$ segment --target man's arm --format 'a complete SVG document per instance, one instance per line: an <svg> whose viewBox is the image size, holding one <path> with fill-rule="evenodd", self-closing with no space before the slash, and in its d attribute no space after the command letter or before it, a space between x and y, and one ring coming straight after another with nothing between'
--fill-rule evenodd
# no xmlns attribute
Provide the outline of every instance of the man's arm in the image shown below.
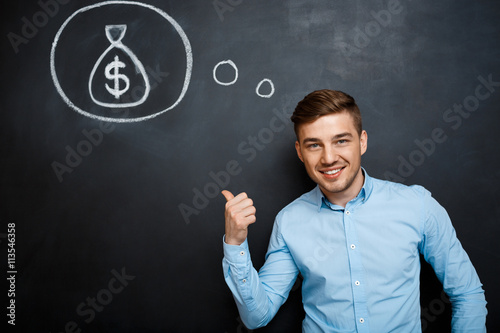
<svg viewBox="0 0 500 333"><path fill-rule="evenodd" d="M485 324L487 311L484 290L474 267L458 239L449 217L445 210L427 192L424 203L427 214L425 218L424 235L421 251L425 259L432 265L437 276L443 285L444 290L448 295L452 304L452 333L466 332L470 333L477 332L486 332Z"/></svg>
<svg viewBox="0 0 500 333"><path fill-rule="evenodd" d="M268 251L266 258L266 262L258 274L253 267L246 238L248 225L255 222L255 211L252 200L248 198L246 194L242 193L235 197L229 191L222 191L227 200L225 216L225 227L223 268L225 280L233 294L243 323L250 329L265 326L275 315L281 305L285 302L298 274L298 270L281 236L278 225L274 226Z"/></svg>

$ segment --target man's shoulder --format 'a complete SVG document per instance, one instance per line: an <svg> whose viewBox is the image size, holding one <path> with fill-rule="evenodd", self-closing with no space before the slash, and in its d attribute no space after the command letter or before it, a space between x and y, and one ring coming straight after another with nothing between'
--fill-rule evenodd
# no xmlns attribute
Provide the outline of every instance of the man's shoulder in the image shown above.
<svg viewBox="0 0 500 333"><path fill-rule="evenodd" d="M421 198L432 194L426 188L420 185L408 185L391 181L375 178L371 177L372 185L372 193L376 195L381 195L381 194L393 197L394 196L398 196L410 198Z"/></svg>
<svg viewBox="0 0 500 333"><path fill-rule="evenodd" d="M317 211L320 198L318 200L318 195L320 195L318 186L309 191L303 194L291 202L282 209L279 214L288 214L303 213L316 209Z"/></svg>

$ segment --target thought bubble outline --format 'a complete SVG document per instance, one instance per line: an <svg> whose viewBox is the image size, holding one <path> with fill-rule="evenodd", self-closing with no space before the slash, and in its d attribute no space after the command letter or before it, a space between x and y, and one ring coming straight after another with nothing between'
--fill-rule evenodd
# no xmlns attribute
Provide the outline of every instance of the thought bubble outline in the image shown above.
<svg viewBox="0 0 500 333"><path fill-rule="evenodd" d="M51 75L56 89L66 104L79 113L85 116L102 121L124 123L139 122L153 118L174 108L180 103L187 91L190 81L193 63L192 49L189 40L187 36L179 24L170 16L163 11L153 6L139 2L131 1L106 1L87 6L80 9L75 12L62 24L55 37L52 45L50 57L50 65ZM181 92L177 100L169 107L161 111L145 116L133 118L116 118L100 116L85 111L74 104L65 94L59 82L55 68L55 52L59 38L68 23L78 14L107 5L134 5L143 7L155 11L169 22L175 29L181 38L185 48L186 54L186 73L185 78Z"/></svg>

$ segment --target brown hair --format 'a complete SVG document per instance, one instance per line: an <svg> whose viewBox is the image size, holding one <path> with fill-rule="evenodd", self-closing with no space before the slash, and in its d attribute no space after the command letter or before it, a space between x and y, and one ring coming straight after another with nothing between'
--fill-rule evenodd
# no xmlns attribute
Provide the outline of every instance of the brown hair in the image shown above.
<svg viewBox="0 0 500 333"><path fill-rule="evenodd" d="M355 127L359 135L361 135L362 129L362 120L360 111L353 97L340 91L324 89L315 91L305 96L303 100L298 103L291 117L296 135L298 135L298 129L299 125L312 122L322 116L336 113L347 112L353 119Z"/></svg>

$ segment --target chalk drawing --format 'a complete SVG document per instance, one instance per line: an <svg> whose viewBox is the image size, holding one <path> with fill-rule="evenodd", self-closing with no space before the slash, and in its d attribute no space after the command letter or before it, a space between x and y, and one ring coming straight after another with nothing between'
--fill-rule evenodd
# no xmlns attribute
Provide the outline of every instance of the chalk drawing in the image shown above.
<svg viewBox="0 0 500 333"><path fill-rule="evenodd" d="M127 122L136 122L148 120L175 108L181 102L185 95L189 85L192 71L193 61L192 49L189 40L187 36L179 24L170 16L163 11L153 6L139 2L131 1L106 1L87 6L80 9L73 13L61 26L56 35L52 44L50 59L50 63L51 75L56 89L66 104L79 113L90 118L97 119L102 121L122 123ZM60 84L55 67L55 56L59 38L70 21L76 16L86 11L109 5L117 5L140 6L154 11L160 15L172 25L181 38L183 43L186 55L186 71L182 89L180 94L175 102L168 107L158 112L145 116L133 118L115 118L96 115L86 111L76 105L68 98ZM116 108L117 104L112 106Z"/></svg>
<svg viewBox="0 0 500 333"><path fill-rule="evenodd" d="M220 61L213 69L213 77L214 81L221 85L228 86L233 84L237 81L238 77L238 69L234 62L231 60L223 60L225 61ZM269 79L265 78L259 82L256 88L256 94L261 97L265 98L269 98L274 94L275 90L273 82ZM218 67L227 64L234 68L235 73L235 77L232 81L228 82L221 82L217 77L217 71ZM270 85L271 90L270 93L266 94L262 94L260 93L260 89L263 83L267 83L266 82Z"/></svg>
<svg viewBox="0 0 500 333"><path fill-rule="evenodd" d="M88 86L90 95L94 103L105 107L116 108L124 108L137 106L143 103L148 97L150 90L150 85L148 77L142 63L130 49L121 42L126 32L126 25L107 25L105 28L106 35L111 44L100 56L94 66L91 72ZM142 98L136 102L126 103L108 103L99 101L94 97L93 90L93 79L97 69L107 54L115 48L120 49L127 55L129 56L136 68L141 74L145 84L145 90ZM125 75L119 73L119 69L125 67L125 64L120 60L118 56L115 56L114 61L108 64L105 68L105 74L106 78L113 80L114 84L111 88L107 83L105 86L106 90L117 99L129 89L130 85L130 79ZM123 81L126 86L120 89L120 82Z"/></svg>
<svg viewBox="0 0 500 333"><path fill-rule="evenodd" d="M274 94L275 90L273 82L269 79L266 78L259 82L259 83L256 88L256 94L261 97L265 98L269 98ZM262 94L259 92L261 87L261 85L265 82L269 83L271 88L271 92L268 94Z"/></svg>
<svg viewBox="0 0 500 333"><path fill-rule="evenodd" d="M213 72L213 77L216 82L221 85L228 86L233 84L237 81L238 77L238 69L234 62L231 60L225 60L220 62L214 67ZM232 80L234 81L226 82L222 82L217 79L217 77L216 73L219 66L224 64L228 64L234 68L235 74L235 78Z"/></svg>

